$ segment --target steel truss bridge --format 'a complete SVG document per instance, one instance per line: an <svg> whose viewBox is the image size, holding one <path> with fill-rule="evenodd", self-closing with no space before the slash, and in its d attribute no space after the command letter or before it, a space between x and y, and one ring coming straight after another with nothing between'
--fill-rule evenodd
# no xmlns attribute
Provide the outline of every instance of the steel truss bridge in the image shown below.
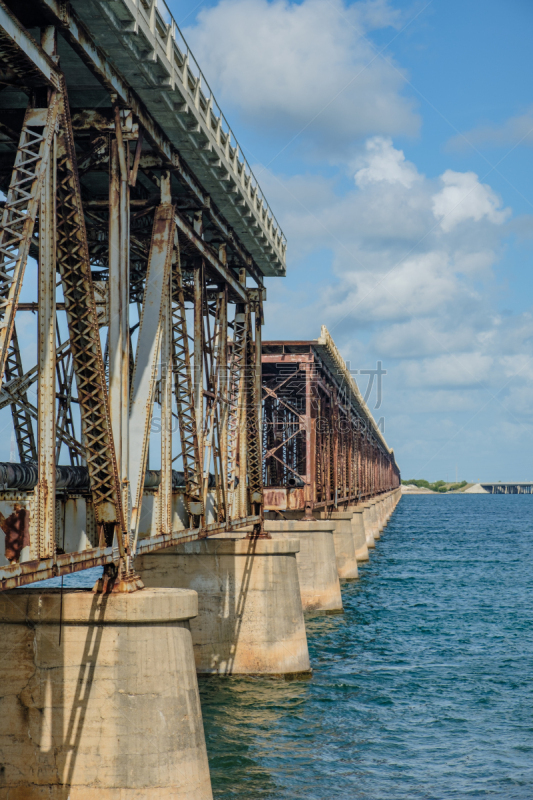
<svg viewBox="0 0 533 800"><path fill-rule="evenodd" d="M103 564L102 590L134 590L139 584L134 571L134 555L247 525L262 533L265 479L268 497L281 488L299 503L303 485L306 510L362 498L398 485L398 472L392 456L352 382L334 373L341 360L332 342L313 344L290 363L310 381L315 368L319 377L311 393L293 398L291 380L276 386L277 367L261 344L265 276L284 276L286 241L202 73L163 0L0 0L0 192L0 410L11 413L18 455L0 466L0 524L6 539L0 542L0 590ZM353 433L315 430L311 420L324 414L334 420L364 421ZM261 362L265 369L265 418L262 422Z"/></svg>
<svg viewBox="0 0 533 800"><path fill-rule="evenodd" d="M304 511L309 518L315 508L330 511L363 501L378 494L392 490L400 485L400 474L394 457L363 399L354 379L337 349L327 329L323 326L319 340L297 342L265 341L262 348L264 411L263 417L265 509L271 511Z"/></svg>

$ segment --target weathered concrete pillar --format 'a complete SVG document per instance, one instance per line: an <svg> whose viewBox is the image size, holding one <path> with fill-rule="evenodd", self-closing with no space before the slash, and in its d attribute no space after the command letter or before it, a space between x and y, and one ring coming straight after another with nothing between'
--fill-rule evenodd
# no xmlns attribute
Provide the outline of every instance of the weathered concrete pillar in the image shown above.
<svg viewBox="0 0 533 800"><path fill-rule="evenodd" d="M302 606L304 612L342 612L343 608L339 577L337 567L334 537L336 522L324 520L311 521L299 520L265 520L265 530L274 538L299 538L300 550L296 554L296 558Z"/></svg>
<svg viewBox="0 0 533 800"><path fill-rule="evenodd" d="M353 514L351 524L356 558L358 562L367 561L369 560L369 552L365 530L364 521L364 508L361 506L354 506L351 510Z"/></svg>
<svg viewBox="0 0 533 800"><path fill-rule="evenodd" d="M358 578L357 562L351 524L352 514L349 510L348 512L334 512L329 514L322 512L321 517L329 519L335 523L334 537L334 541L338 574L341 580L346 580Z"/></svg>
<svg viewBox="0 0 533 800"><path fill-rule="evenodd" d="M376 497L372 500L374 512L374 524L375 528L374 533L374 537L379 539L382 530L381 511L381 497Z"/></svg>
<svg viewBox="0 0 533 800"><path fill-rule="evenodd" d="M378 528L381 533L386 526L387 520L385 510L385 501L383 496L379 496L376 503L378 524Z"/></svg>
<svg viewBox="0 0 533 800"><path fill-rule="evenodd" d="M146 586L191 588L198 593L198 616L190 622L197 670L201 674L293 674L311 672L299 586L296 554L299 550L299 542L296 538L264 539L241 539L237 533L234 538L212 538L191 542L139 557L134 564Z"/></svg>
<svg viewBox="0 0 533 800"><path fill-rule="evenodd" d="M364 527L366 539L367 547L371 549L375 548L375 540L373 535L372 514L372 507L370 503L366 502L360 506L363 511L363 515Z"/></svg>
<svg viewBox="0 0 533 800"><path fill-rule="evenodd" d="M144 589L130 594L96 595L86 590L27 589L0 593L0 635L3 647L0 662L0 758L3 768L0 784L0 798L19 800L213 800L210 781L189 621L197 612L197 595L192 591Z"/></svg>
<svg viewBox="0 0 533 800"><path fill-rule="evenodd" d="M372 533L373 537L376 541L380 539L380 530L378 522L378 513L377 502L376 498L373 498L369 501L370 505L370 521Z"/></svg>
<svg viewBox="0 0 533 800"><path fill-rule="evenodd" d="M379 513L381 532L387 525L388 520L387 513L387 499L386 495L381 495L379 499Z"/></svg>

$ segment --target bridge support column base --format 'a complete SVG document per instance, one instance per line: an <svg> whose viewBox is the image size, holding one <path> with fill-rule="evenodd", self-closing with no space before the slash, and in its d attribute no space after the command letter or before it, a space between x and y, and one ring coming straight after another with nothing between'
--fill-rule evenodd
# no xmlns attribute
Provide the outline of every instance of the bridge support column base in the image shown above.
<svg viewBox="0 0 533 800"><path fill-rule="evenodd" d="M351 523L355 554L358 563L368 561L369 559L369 550L366 536L363 515L364 517L364 508L361 506L353 506L348 510L353 514Z"/></svg>
<svg viewBox="0 0 533 800"><path fill-rule="evenodd" d="M98 595L86 590L63 590L31 589L0 593L0 633L3 657L0 662L0 762L4 765L0 797L33 800L212 800L212 796L189 622L197 613L197 596L191 591L142 589L132 593Z"/></svg>
<svg viewBox="0 0 533 800"><path fill-rule="evenodd" d="M295 539L243 539L240 532L233 538L227 535L191 542L137 558L135 566L147 586L192 588L198 592L199 616L190 622L197 670L201 674L294 674L310 672L308 648L300 596L296 558L300 543Z"/></svg>
<svg viewBox="0 0 533 800"><path fill-rule="evenodd" d="M379 501L377 498L373 498L369 501L370 507L370 511L371 529L372 535L375 541L378 541L381 537L380 535L381 529L379 517Z"/></svg>
<svg viewBox="0 0 533 800"><path fill-rule="evenodd" d="M358 506L362 509L363 515L364 528L367 547L370 550L375 548L374 528L372 518L372 508L371 504L367 502Z"/></svg>
<svg viewBox="0 0 533 800"><path fill-rule="evenodd" d="M339 577L337 568L334 538L335 523L324 520L309 521L303 518L299 520L265 520L265 527L273 538L299 538L300 549L296 556L302 608L305 613L323 613L342 612L343 608Z"/></svg>
<svg viewBox="0 0 533 800"><path fill-rule="evenodd" d="M352 512L334 512L330 514L323 512L321 514L322 519L327 519L335 524L334 536L334 541L338 574L341 580L348 580L358 578L358 570L351 524Z"/></svg>

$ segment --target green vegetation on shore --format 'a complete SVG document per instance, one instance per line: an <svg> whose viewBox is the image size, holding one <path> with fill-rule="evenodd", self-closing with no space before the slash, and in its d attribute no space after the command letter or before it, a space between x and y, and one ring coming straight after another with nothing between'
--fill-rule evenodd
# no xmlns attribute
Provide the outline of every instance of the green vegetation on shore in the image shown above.
<svg viewBox="0 0 533 800"><path fill-rule="evenodd" d="M446 483L445 481L441 480L431 483L422 479L412 479L410 480L402 480L402 485L414 485L420 488L425 488L437 492L444 493L450 491L458 491L467 486L467 481L463 481L458 483Z"/></svg>

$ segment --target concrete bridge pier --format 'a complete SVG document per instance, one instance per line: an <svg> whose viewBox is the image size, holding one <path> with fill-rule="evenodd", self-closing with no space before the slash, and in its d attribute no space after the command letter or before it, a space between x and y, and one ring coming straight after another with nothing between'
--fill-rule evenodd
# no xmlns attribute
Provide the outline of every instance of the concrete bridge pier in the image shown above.
<svg viewBox="0 0 533 800"><path fill-rule="evenodd" d="M364 519L364 508L361 506L354 506L350 508L352 515L351 525L352 527L352 533L356 558L358 563L370 560L369 559L369 552L365 530Z"/></svg>
<svg viewBox="0 0 533 800"><path fill-rule="evenodd" d="M381 538L381 533L383 529L383 522L381 513L382 501L381 497L379 496L372 499L373 509L374 534L374 538L377 539Z"/></svg>
<svg viewBox="0 0 533 800"><path fill-rule="evenodd" d="M375 500L376 526L378 530L379 534L381 534L386 524L386 521L384 513L384 501L383 496L379 495Z"/></svg>
<svg viewBox="0 0 533 800"><path fill-rule="evenodd" d="M360 505L359 507L363 513L363 518L365 534L367 546L369 550L375 548L375 541L373 533L373 529L371 515L371 504L367 502Z"/></svg>
<svg viewBox="0 0 533 800"><path fill-rule="evenodd" d="M336 522L324 520L308 521L302 519L281 521L275 520L265 520L264 528L274 538L298 538L301 547L296 554L301 601L304 613L339 613L343 611L342 597L337 566L334 536Z"/></svg>
<svg viewBox="0 0 533 800"><path fill-rule="evenodd" d="M26 800L212 800L210 780L189 621L197 615L196 592L172 589L143 589L132 593L97 595L88 590L26 589L0 593L0 635L3 647L0 662L0 761L3 766L0 784L0 798Z"/></svg>
<svg viewBox="0 0 533 800"><path fill-rule="evenodd" d="M378 498L373 498L370 500L371 508L371 514L372 532L373 536L376 541L381 538L381 531L382 529L380 524L379 509L379 504L380 502Z"/></svg>
<svg viewBox="0 0 533 800"><path fill-rule="evenodd" d="M292 675L311 672L299 584L296 556L301 547L297 538L253 539L242 538L242 532L194 541L141 556L136 559L135 567L147 587L175 587L193 589L198 593L198 616L190 621L197 673L202 674L271 674Z"/></svg>
<svg viewBox="0 0 533 800"><path fill-rule="evenodd" d="M377 507L378 521L378 526L381 533L386 526L388 521L387 510L387 495L382 495L378 497Z"/></svg>
<svg viewBox="0 0 533 800"><path fill-rule="evenodd" d="M352 512L347 511L343 512L322 512L321 518L330 520L335 523L335 529L333 534L336 557L337 569L340 580L349 580L358 578L358 573L357 562L352 531Z"/></svg>

